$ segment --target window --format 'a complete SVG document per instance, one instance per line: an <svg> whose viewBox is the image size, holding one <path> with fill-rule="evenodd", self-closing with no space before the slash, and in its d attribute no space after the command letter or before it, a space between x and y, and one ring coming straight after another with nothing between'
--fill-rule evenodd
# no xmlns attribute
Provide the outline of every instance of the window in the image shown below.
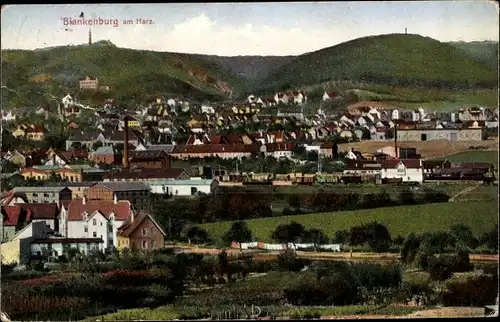
<svg viewBox="0 0 500 322"><path fill-rule="evenodd" d="M87 233L88 232L88 228L86 225L84 228L84 232Z"/></svg>
<svg viewBox="0 0 500 322"><path fill-rule="evenodd" d="M155 236L155 232L156 232L154 228L151 228L150 231L151 236Z"/></svg>
<svg viewBox="0 0 500 322"><path fill-rule="evenodd" d="M104 223L100 222L100 226L103 226L103 224Z"/></svg>
<svg viewBox="0 0 500 322"><path fill-rule="evenodd" d="M151 249L156 249L156 244L154 240L152 241L151 242Z"/></svg>
<svg viewBox="0 0 500 322"><path fill-rule="evenodd" d="M147 230L148 229L144 228L142 230L142 235L145 236L147 235Z"/></svg>
<svg viewBox="0 0 500 322"><path fill-rule="evenodd" d="M147 249L148 248L148 244L146 240L142 241L142 247L143 249Z"/></svg>
<svg viewBox="0 0 500 322"><path fill-rule="evenodd" d="M96 226L97 224L97 223L96 219L93 219L93 225Z"/></svg>
<svg viewBox="0 0 500 322"><path fill-rule="evenodd" d="M93 233L93 237L96 238L97 238L97 232L94 231Z"/></svg>

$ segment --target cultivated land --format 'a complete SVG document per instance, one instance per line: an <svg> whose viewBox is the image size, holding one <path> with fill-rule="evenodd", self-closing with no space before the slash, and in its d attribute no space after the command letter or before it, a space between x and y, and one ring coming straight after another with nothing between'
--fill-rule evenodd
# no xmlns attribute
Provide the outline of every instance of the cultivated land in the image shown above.
<svg viewBox="0 0 500 322"><path fill-rule="evenodd" d="M419 141L398 141L398 147L410 148L414 146L424 159L437 158L446 158L451 155L464 152L472 152L470 148L471 146L478 147L476 146L484 147L482 150L498 152L498 146L499 142L498 138L481 141L460 141L452 142L447 140ZM339 145L339 151L348 151L354 148L354 149L363 153L373 153L382 148L388 146L393 146L394 142L389 140L385 141L374 141L370 140L366 141L342 144Z"/></svg>
<svg viewBox="0 0 500 322"><path fill-rule="evenodd" d="M406 236L412 233L418 234L426 232L446 231L458 223L469 226L477 237L490 230L498 221L498 207L496 201L470 201L466 202L455 202L409 206L390 207L353 211L345 211L329 213L319 213L248 220L247 222L254 235L255 240L266 242L271 242L271 233L279 225L295 221L302 224L307 228L319 228L329 236L333 236L336 231L347 230L354 226L376 221L388 227L391 236L395 237L399 235ZM201 225L201 227L207 230L212 238L219 240L224 233L229 229L231 222L221 222Z"/></svg>
<svg viewBox="0 0 500 322"><path fill-rule="evenodd" d="M469 151L455 154L444 157L449 161L452 162L486 162L493 163L498 170L498 150L496 151Z"/></svg>

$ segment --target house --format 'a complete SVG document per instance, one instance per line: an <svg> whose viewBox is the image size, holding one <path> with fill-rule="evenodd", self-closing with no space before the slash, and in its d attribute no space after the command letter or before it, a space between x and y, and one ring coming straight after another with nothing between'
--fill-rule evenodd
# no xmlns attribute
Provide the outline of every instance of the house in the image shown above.
<svg viewBox="0 0 500 322"><path fill-rule="evenodd" d="M68 94L64 97L63 97L61 101L65 109L66 109L74 105L75 103L74 99L73 98L70 94Z"/></svg>
<svg viewBox="0 0 500 322"><path fill-rule="evenodd" d="M82 199L85 195L86 192L88 188L96 184L98 182L51 182L47 184L48 186L59 187L65 187L71 190L72 194L72 199Z"/></svg>
<svg viewBox="0 0 500 322"><path fill-rule="evenodd" d="M325 91L322 97L322 100L325 101L331 100L336 98L338 97L338 93L334 92L327 92Z"/></svg>
<svg viewBox="0 0 500 322"><path fill-rule="evenodd" d="M386 140L386 135L387 129L384 127L376 127L373 132L370 133L370 139L373 140Z"/></svg>
<svg viewBox="0 0 500 322"><path fill-rule="evenodd" d="M117 249L120 250L126 249L137 250L141 250L145 251L158 249L164 247L165 239L166 234L159 224L154 219L150 214L144 213L140 213L134 216L133 216L119 228L117 235L118 244Z"/></svg>
<svg viewBox="0 0 500 322"><path fill-rule="evenodd" d="M422 165L424 173L424 179L430 175L441 169L447 169L451 168L451 163L447 160L424 160L423 162L422 160Z"/></svg>
<svg viewBox="0 0 500 322"><path fill-rule="evenodd" d="M463 122L468 121L485 121L486 119L486 114L484 108L474 107L459 111L458 118L459 120Z"/></svg>
<svg viewBox="0 0 500 322"><path fill-rule="evenodd" d="M2 220L1 233L2 241L6 241L12 238L17 232L23 228L30 218L30 212L24 209L19 205L14 205L10 206L1 206L1 214Z"/></svg>
<svg viewBox="0 0 500 322"><path fill-rule="evenodd" d="M146 150L144 151L131 151L130 153L129 162L130 168L158 169L167 169L171 168L171 160L170 156L163 150Z"/></svg>
<svg viewBox="0 0 500 322"><path fill-rule="evenodd" d="M150 187L151 193L156 194L168 194L176 196L191 196L200 193L208 194L212 193L217 189L218 185L218 181L209 179L191 179L187 180L149 180L144 182Z"/></svg>
<svg viewBox="0 0 500 322"><path fill-rule="evenodd" d="M86 192L86 197L90 200L101 200L112 201L116 199L119 200L129 200L135 208L142 211L150 208L151 204L150 203L150 187L146 184L142 182L128 182L116 181L114 182L100 182L88 188Z"/></svg>
<svg viewBox="0 0 500 322"><path fill-rule="evenodd" d="M98 80L99 79L87 76L84 78L80 79L79 84L81 90L89 89L92 90L98 90L99 86L98 84Z"/></svg>
<svg viewBox="0 0 500 322"><path fill-rule="evenodd" d="M103 182L126 181L135 181L158 180L186 180L190 179L190 177L186 170L177 168L173 168L169 169L123 169L116 171L110 171L105 174Z"/></svg>
<svg viewBox="0 0 500 322"><path fill-rule="evenodd" d="M89 160L95 163L100 164L111 164L120 163L120 158L118 154L116 152L113 146L101 146L95 151L89 154Z"/></svg>
<svg viewBox="0 0 500 322"><path fill-rule="evenodd" d="M42 141L44 138L45 133L45 129L43 127L34 125L30 125L25 131L25 135L26 139L36 141Z"/></svg>
<svg viewBox="0 0 500 322"><path fill-rule="evenodd" d="M21 167L25 167L26 165L26 156L16 150L12 151L9 151L2 157L6 160L16 165Z"/></svg>
<svg viewBox="0 0 500 322"><path fill-rule="evenodd" d="M139 120L134 117L130 116L128 116L128 127L131 128L140 128L141 126ZM121 126L124 127L124 121L120 121Z"/></svg>
<svg viewBox="0 0 500 322"><path fill-rule="evenodd" d="M87 201L86 198L77 200L73 200L63 203L59 216L59 231L63 237L70 238L100 238L104 242L99 246L99 250L111 249L118 246L117 239L117 231L134 213L130 202L126 200L91 200Z"/></svg>
<svg viewBox="0 0 500 322"><path fill-rule="evenodd" d="M63 201L72 199L72 193L70 189L66 187L44 187L14 187L13 192L25 195L28 203L54 203L59 204Z"/></svg>
<svg viewBox="0 0 500 322"><path fill-rule="evenodd" d="M398 128L397 133L397 141L423 141L438 140L461 141L481 141L483 138L483 128L466 128L460 129L454 128L432 129L404 129Z"/></svg>
<svg viewBox="0 0 500 322"><path fill-rule="evenodd" d="M64 166L68 163L66 159L61 155L58 154L54 149L50 148L47 152L46 154L47 156L47 161L43 164L45 165L60 166L60 167Z"/></svg>
<svg viewBox="0 0 500 322"><path fill-rule="evenodd" d="M46 238L53 232L42 222L31 222L23 228L15 233L8 241L1 244L1 248L2 264L23 264L29 262L31 258L31 243L38 238Z"/></svg>
<svg viewBox="0 0 500 322"><path fill-rule="evenodd" d="M30 244L31 257L36 258L48 253L50 257L59 259L61 255L68 257L70 249L76 249L82 254L89 255L104 248L103 245L104 241L100 238L75 238L53 237L51 238L42 238L34 239Z"/></svg>
<svg viewBox="0 0 500 322"><path fill-rule="evenodd" d="M17 125L17 129L12 132L12 136L16 138L24 138L26 134L26 129L29 127L21 123L21 125Z"/></svg>
<svg viewBox="0 0 500 322"><path fill-rule="evenodd" d="M18 205L28 213L30 213L30 222L44 222L49 228L53 230L58 231L58 222L57 218L59 213L59 208L57 203L23 203Z"/></svg>
<svg viewBox="0 0 500 322"><path fill-rule="evenodd" d="M390 159L388 160L382 160L381 162L382 166L381 179L392 180L396 179L405 182L415 182L422 183L424 178L423 174L422 159Z"/></svg>
<svg viewBox="0 0 500 322"><path fill-rule="evenodd" d="M343 171L343 174L348 175L364 175L368 174L377 175L381 173L382 166L379 162L375 161L367 160L350 160L346 165Z"/></svg>
<svg viewBox="0 0 500 322"><path fill-rule="evenodd" d="M2 119L0 119L4 122L12 122L16 120L16 115L11 111L2 111Z"/></svg>
<svg viewBox="0 0 500 322"><path fill-rule="evenodd" d="M397 109L393 109L391 112L391 120L399 120L400 116L399 110Z"/></svg>
<svg viewBox="0 0 500 322"><path fill-rule="evenodd" d="M294 147L294 144L288 143L268 143L268 144L260 146L260 152L265 154L263 155L267 156L271 156L277 159L292 159L293 157L293 153L292 151Z"/></svg>

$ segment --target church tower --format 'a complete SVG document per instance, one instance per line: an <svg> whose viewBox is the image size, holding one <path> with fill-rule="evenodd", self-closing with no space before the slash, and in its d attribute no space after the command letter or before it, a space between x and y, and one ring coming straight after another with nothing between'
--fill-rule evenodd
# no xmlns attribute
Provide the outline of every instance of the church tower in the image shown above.
<svg viewBox="0 0 500 322"><path fill-rule="evenodd" d="M91 46L92 44L92 39L91 28L89 28L89 34L88 45Z"/></svg>

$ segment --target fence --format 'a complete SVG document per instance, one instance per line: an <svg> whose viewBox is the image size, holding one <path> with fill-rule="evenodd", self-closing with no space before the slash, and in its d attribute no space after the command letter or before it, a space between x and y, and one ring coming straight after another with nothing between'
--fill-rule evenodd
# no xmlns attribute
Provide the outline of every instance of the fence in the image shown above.
<svg viewBox="0 0 500 322"><path fill-rule="evenodd" d="M297 244L290 243L286 244L271 244L260 242L254 242L242 243L232 242L231 248L242 249L259 249L275 251L282 250L290 249L297 250L305 250L314 249L314 248L323 250L339 252L343 250L343 244L328 244L316 245L312 243L302 244L301 243Z"/></svg>

